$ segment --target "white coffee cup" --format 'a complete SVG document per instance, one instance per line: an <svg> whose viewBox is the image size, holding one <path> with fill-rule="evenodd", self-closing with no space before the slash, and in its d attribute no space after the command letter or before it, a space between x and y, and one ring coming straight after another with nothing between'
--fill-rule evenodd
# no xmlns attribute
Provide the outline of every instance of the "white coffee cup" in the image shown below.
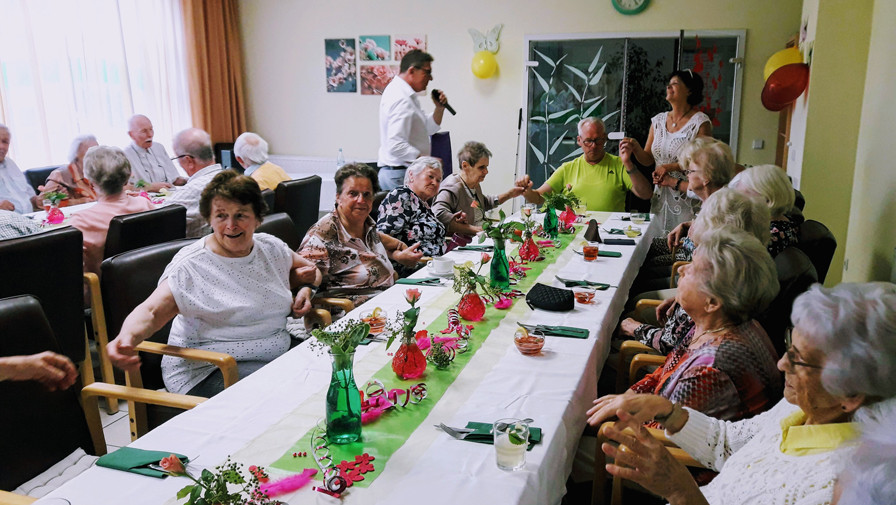
<svg viewBox="0 0 896 505"><path fill-rule="evenodd" d="M433 273L439 275L448 275L453 274L453 267L455 266L455 262L451 259L446 257L433 257L430 263L430 267Z"/></svg>

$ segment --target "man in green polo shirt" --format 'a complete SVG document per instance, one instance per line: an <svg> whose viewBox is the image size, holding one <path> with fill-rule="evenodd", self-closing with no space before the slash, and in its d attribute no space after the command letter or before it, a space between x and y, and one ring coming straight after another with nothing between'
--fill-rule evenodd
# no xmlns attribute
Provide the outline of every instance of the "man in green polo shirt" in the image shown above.
<svg viewBox="0 0 896 505"><path fill-rule="evenodd" d="M628 145L622 145L619 157L606 153L604 149L607 140L605 126L599 118L584 118L578 125L577 143L583 150L583 155L560 166L541 187L536 190L531 189L531 182L527 174L515 184L526 189L524 196L527 201L541 205L544 201L543 195L553 191L562 191L566 185L571 185L573 191L584 203L589 211L624 211L626 194L630 190L638 197L645 200L650 199L652 192L651 184L634 166L630 159L632 151Z"/></svg>

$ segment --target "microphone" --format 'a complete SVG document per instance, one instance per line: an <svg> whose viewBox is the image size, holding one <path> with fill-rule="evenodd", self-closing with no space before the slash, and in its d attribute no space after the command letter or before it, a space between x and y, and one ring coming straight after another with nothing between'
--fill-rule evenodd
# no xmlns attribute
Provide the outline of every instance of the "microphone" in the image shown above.
<svg viewBox="0 0 896 505"><path fill-rule="evenodd" d="M433 89L431 93L432 98L438 101L439 100L441 91L437 89ZM452 115L456 115L456 111L446 102L444 105L447 111L448 110Z"/></svg>

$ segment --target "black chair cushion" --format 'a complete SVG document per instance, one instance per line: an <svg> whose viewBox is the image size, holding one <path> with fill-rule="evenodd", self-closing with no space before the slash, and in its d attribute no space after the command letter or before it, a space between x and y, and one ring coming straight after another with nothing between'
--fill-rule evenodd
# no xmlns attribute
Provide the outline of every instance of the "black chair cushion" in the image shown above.
<svg viewBox="0 0 896 505"><path fill-rule="evenodd" d="M814 220L807 220L801 224L800 231L799 242L796 246L805 253L812 262L817 272L819 282L824 282L837 246L836 240L834 236L826 226L819 222Z"/></svg>
<svg viewBox="0 0 896 505"><path fill-rule="evenodd" d="M275 194L273 190L269 189L265 189L261 191L262 197L265 202L266 208L264 215L268 215L274 212L275 202Z"/></svg>
<svg viewBox="0 0 896 505"><path fill-rule="evenodd" d="M280 182L275 191L275 212L286 212L294 222L299 237L303 238L312 225L318 221L322 180L320 176L315 175L307 178Z"/></svg>
<svg viewBox="0 0 896 505"><path fill-rule="evenodd" d="M74 227L66 227L47 232L28 236L0 241L0 298L27 294L31 294L37 297L64 354L77 364L85 359L85 343L82 233Z"/></svg>
<svg viewBox="0 0 896 505"><path fill-rule="evenodd" d="M36 194L40 193L39 186L44 185L47 179L52 172L61 166L54 165L45 167L28 169L24 172L25 176L29 183L33 188Z"/></svg>
<svg viewBox="0 0 896 505"><path fill-rule="evenodd" d="M184 238L186 237L186 208L181 205L170 205L168 206L147 211L114 217L110 223L104 250L104 259L120 253L147 246Z"/></svg>
<svg viewBox="0 0 896 505"><path fill-rule="evenodd" d="M298 249L301 242L301 237L299 237L294 224L289 215L283 212L279 212L265 216L261 225L256 229L256 233L266 233L275 236L285 242L294 251Z"/></svg>
<svg viewBox="0 0 896 505"><path fill-rule="evenodd" d="M806 255L796 247L787 247L774 258L778 275L780 289L778 294L763 314L756 318L769 336L779 356L782 356L785 350L784 335L786 328L790 326L790 318L795 298L807 290L810 286L818 281L818 276L812 263Z"/></svg>
<svg viewBox="0 0 896 505"><path fill-rule="evenodd" d="M44 471L80 447L90 454L95 453L83 411L78 400L80 388L79 383L64 391L49 392L43 385L33 381L10 382L0 382L0 484L0 489L10 491ZM61 352L60 348L37 299L29 295L0 299L0 357L30 355L46 351Z"/></svg>

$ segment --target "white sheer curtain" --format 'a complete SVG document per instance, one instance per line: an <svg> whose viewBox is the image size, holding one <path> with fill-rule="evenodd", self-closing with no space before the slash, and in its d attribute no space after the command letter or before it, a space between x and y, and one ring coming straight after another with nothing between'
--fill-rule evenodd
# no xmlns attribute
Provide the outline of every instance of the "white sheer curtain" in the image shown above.
<svg viewBox="0 0 896 505"><path fill-rule="evenodd" d="M12 142L9 155L23 169L65 163L70 142L77 135L87 133L96 135L100 143L125 147L130 141L127 132L127 119L135 113L146 114L153 122L156 140L170 149L172 134L192 124L185 61L181 5L179 0L0 0L0 120L12 130Z"/></svg>

